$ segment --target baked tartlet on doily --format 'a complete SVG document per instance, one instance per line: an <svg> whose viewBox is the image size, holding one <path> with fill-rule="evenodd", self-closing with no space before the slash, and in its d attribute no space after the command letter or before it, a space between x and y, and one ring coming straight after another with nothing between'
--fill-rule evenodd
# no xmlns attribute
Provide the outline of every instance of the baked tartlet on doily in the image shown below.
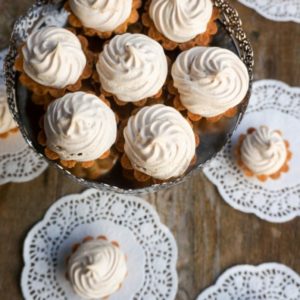
<svg viewBox="0 0 300 300"><path fill-rule="evenodd" d="M98 76L101 84L102 92L107 96L113 96L117 104L124 105L128 103L132 103L138 106L144 105L149 98L159 98L162 93L162 88L166 81L168 70L168 65L166 56L163 49L160 44L143 34L133 34L128 33L116 36L106 45L100 54L96 66Z"/></svg>
<svg viewBox="0 0 300 300"><path fill-rule="evenodd" d="M105 102L93 94L81 92L67 93L65 96L56 100L49 105L45 114L42 124L43 129L39 136L39 143L45 146L45 155L52 160L59 160L60 164L67 168L73 168L77 164L85 168L96 167L94 162L98 159L104 160L109 158L111 154L110 149L115 142L117 133L117 123L115 114Z"/></svg>
<svg viewBox="0 0 300 300"><path fill-rule="evenodd" d="M155 105L142 108L138 113L130 118L127 125L124 130L125 145L124 146L124 154L121 160L121 164L125 170L132 172L136 180L144 182L151 179L162 180L166 180L183 175L191 164L195 155L196 139L191 125L178 111L171 107L160 104Z"/></svg>
<svg viewBox="0 0 300 300"><path fill-rule="evenodd" d="M67 29L55 27L45 27L37 31L32 32L20 50L14 66L21 74L19 78L20 82L27 88L35 94L39 96L43 96L49 94L54 97L61 97L68 91L78 91L82 86L82 80L89 78L92 74L92 67L93 55L89 52L87 39L83 36L77 36Z"/></svg>
<svg viewBox="0 0 300 300"><path fill-rule="evenodd" d="M96 238L86 237L81 243L73 245L72 254L67 259L67 273L66 275L75 293L84 299L106 299L111 295L120 289L127 275L127 259L125 254L121 250L119 244L115 241L109 242L105 236L100 236Z"/></svg>
<svg viewBox="0 0 300 300"><path fill-rule="evenodd" d="M289 168L288 163L292 156L292 154L289 149L289 142L284 139L281 132L277 130L272 130L266 126L261 126L258 128L249 128L246 134L241 135L239 138L235 153L237 157L238 164L246 176L254 176L263 182L270 178L273 179L280 179L281 173L288 172Z"/></svg>
<svg viewBox="0 0 300 300"><path fill-rule="evenodd" d="M142 4L142 0L109 0L105 1L101 0L90 1L82 0L69 0L65 5L65 9L70 12L69 18L68 18L70 25L76 28L83 28L84 34L88 36L92 36L96 35L105 39L110 38L114 34L126 33L128 26L137 22L139 18L139 14L138 10Z"/></svg>
<svg viewBox="0 0 300 300"><path fill-rule="evenodd" d="M6 94L6 91L4 87L0 87L0 139L8 137L10 133L13 133L18 132L17 124L15 122L9 110Z"/></svg>
<svg viewBox="0 0 300 300"><path fill-rule="evenodd" d="M84 297L88 298L91 294L95 295L94 300L104 300L107 294L110 300L146 299L150 295L159 295L158 299L175 299L178 286L178 278L176 269L177 255L178 251L176 242L170 230L160 222L160 218L154 208L143 199L133 196L98 190L91 188L80 194L69 195L55 202L47 212L41 221L36 224L27 235L23 250L24 264L21 281L21 287L24 299L38 298L45 295L50 296L51 300L61 298L69 300L81 299L80 295L76 294L73 283L84 293ZM44 276L30 276L33 274L47 274ZM41 289L48 292L41 295Z"/></svg>
<svg viewBox="0 0 300 300"><path fill-rule="evenodd" d="M142 19L144 26L148 28L148 35L162 44L166 50L173 50L178 47L182 50L186 50L196 46L206 46L211 42L212 38L217 32L218 28L216 22L219 15L218 10L214 8L211 0L191 0L187 1L181 0L148 0L146 7L146 11L143 16Z"/></svg>
<svg viewBox="0 0 300 300"><path fill-rule="evenodd" d="M169 92L174 95L174 106L179 110L187 109L189 120L197 121L204 117L209 121L214 122L219 121L223 116L230 117L234 116L237 111L236 106L243 101L247 93L249 86L249 75L246 67L239 57L229 50L217 47L197 47L181 53L177 58L172 67L173 86L169 84Z"/></svg>

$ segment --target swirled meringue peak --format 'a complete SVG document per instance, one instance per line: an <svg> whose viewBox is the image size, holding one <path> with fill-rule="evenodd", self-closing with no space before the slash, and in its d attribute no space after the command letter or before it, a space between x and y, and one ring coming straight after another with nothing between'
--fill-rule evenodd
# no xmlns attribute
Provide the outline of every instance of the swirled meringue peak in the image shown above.
<svg viewBox="0 0 300 300"><path fill-rule="evenodd" d="M151 106L145 107L129 119L127 126L124 130L125 146L125 152L135 169L144 173L156 179L165 180L183 175L189 166L195 154L195 135L188 121L175 109L164 105L159 104Z"/></svg>
<svg viewBox="0 0 300 300"><path fill-rule="evenodd" d="M117 291L126 277L127 271L126 257L122 252L119 247L105 240L100 240L92 240L82 243L78 249L72 254L68 262L68 269L67 271L69 279L75 292L81 297L85 299L101 299L110 295Z"/></svg>
<svg viewBox="0 0 300 300"><path fill-rule="evenodd" d="M98 62L96 66L103 89L108 92L116 96L120 100L127 102L135 102L155 95L160 91L166 80L168 70L167 61L164 51L161 45L152 39L142 34L133 34L127 33L125 34L116 36L105 46L103 51L99 56Z"/></svg>
<svg viewBox="0 0 300 300"><path fill-rule="evenodd" d="M278 131L274 131L270 130L267 126L262 126L257 129L251 133L246 136L241 146L241 159L244 164L249 169L256 175L272 175L281 169L285 162L287 158L287 151L286 147L285 142L282 136Z"/></svg>
<svg viewBox="0 0 300 300"><path fill-rule="evenodd" d="M105 32L112 31L125 22L129 17L131 13L132 5L132 0L69 0L69 4L73 13L78 17L81 22L85 27L95 29L101 32Z"/></svg>
<svg viewBox="0 0 300 300"><path fill-rule="evenodd" d="M150 16L154 23L158 31L170 40L175 42L182 43L189 41L195 38L196 36L205 32L213 11L213 5L211 0L152 0L149 11Z"/></svg>
<svg viewBox="0 0 300 300"><path fill-rule="evenodd" d="M95 95L82 92L76 92L67 94L53 102L49 105L44 118L44 127L47 140L47 147L58 154L62 160L74 160L83 162L97 159L108 150L109 150L116 139L117 131L116 119L113 111L102 101Z"/></svg>
<svg viewBox="0 0 300 300"><path fill-rule="evenodd" d="M13 119L13 118L9 110L7 99L6 92L5 88L1 87L0 88L0 134L3 134L17 127L17 125Z"/></svg>
<svg viewBox="0 0 300 300"><path fill-rule="evenodd" d="M205 117L213 117L219 115L236 106L243 100L247 93L249 86L249 75L246 67L239 57L232 52L226 49L215 47L196 47L181 53L177 58L172 68L172 76L174 81L174 85L178 90L180 95L180 99L183 105L192 113Z"/></svg>
<svg viewBox="0 0 300 300"><path fill-rule="evenodd" d="M35 81L40 84L49 87L60 89L64 88L69 85L75 84L82 74L87 62L79 40L73 33L66 29L54 27L45 27L38 31L34 31L28 38L22 49L23 57L24 57L23 68L26 74Z"/></svg>

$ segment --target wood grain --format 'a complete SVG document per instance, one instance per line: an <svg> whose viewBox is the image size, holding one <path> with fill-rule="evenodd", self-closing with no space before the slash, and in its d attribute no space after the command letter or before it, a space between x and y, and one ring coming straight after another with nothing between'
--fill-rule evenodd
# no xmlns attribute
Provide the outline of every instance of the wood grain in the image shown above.
<svg viewBox="0 0 300 300"><path fill-rule="evenodd" d="M272 261L285 263L300 274L300 218L288 223L279 225L267 223L252 215L247 215L234 210L225 203L218 194L217 190L202 174L198 174L187 182L171 189L143 197L156 207L163 222L171 229L177 240L179 251L178 269L179 279L179 291L176 300L192 300L204 288L212 284L220 273L232 265L248 263L255 264ZM0 187L0 299L5 300L12 300L22 299L19 283L22 266L22 245L27 232L38 220L42 218L48 207L61 196L82 191L84 188L70 181L53 168L50 168L38 178L28 183L12 184L7 184ZM271 78L281 80L291 85L299 85L300 71L300 25L295 23L276 23L263 18L253 11L241 5L236 1L232 1L233 5L238 9L249 37L252 41L256 55L255 79ZM8 32L13 19L25 9L31 1L27 0L13 1L0 0L0 41L2 46L7 44Z"/></svg>

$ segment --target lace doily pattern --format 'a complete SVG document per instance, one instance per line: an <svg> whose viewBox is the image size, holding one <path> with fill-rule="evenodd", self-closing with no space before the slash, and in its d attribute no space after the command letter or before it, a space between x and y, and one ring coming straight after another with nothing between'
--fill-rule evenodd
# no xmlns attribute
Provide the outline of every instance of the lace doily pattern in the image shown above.
<svg viewBox="0 0 300 300"><path fill-rule="evenodd" d="M220 276L216 284L203 292L196 300L226 300L257 299L296 300L300 299L300 277L295 272L285 265L274 263L268 263L257 266L244 265L233 267Z"/></svg>
<svg viewBox="0 0 300 300"><path fill-rule="evenodd" d="M10 182L24 182L29 181L40 175L47 167L47 163L42 159L32 150L28 146L20 133L10 134L7 138L0 139L0 184L4 184ZM5 49L0 52L0 86L4 85L3 65L4 59L9 49Z"/></svg>
<svg viewBox="0 0 300 300"><path fill-rule="evenodd" d="M23 293L25 299L55 300L63 300L67 299L80 300L73 292L65 276L66 258L71 252L72 245L81 241L84 237L104 235L110 240L116 240L128 258L128 274L121 289L109 298L114 300L121 299L143 300L158 299L170 300L175 298L178 284L176 269L177 253L177 247L174 237L166 227L160 223L159 217L153 208L142 199L130 196L101 192L94 189L90 189L82 194L66 196L54 204L48 211L43 220L36 225L29 233L25 241L24 250L24 268L22 274L21 284Z"/></svg>
<svg viewBox="0 0 300 300"><path fill-rule="evenodd" d="M270 222L286 222L300 215L300 140L298 136L300 129L300 88L292 88L281 82L272 80L263 80L254 83L253 91L249 106L244 118L229 142L213 161L204 168L204 173L218 188L221 195L226 202L234 208L246 213L254 213L259 217ZM290 148L293 154L293 158L289 163L290 168L289 172L283 175L277 180L269 180L263 183L254 178L245 176L237 165L233 152L239 135L246 132L249 127L258 127L261 125L266 125L274 129L278 129L282 131L284 136L290 143Z"/></svg>
<svg viewBox="0 0 300 300"><path fill-rule="evenodd" d="M243 4L255 10L260 14L266 18L270 19L274 21L292 21L300 23L300 4L299 0L238 0Z"/></svg>
<svg viewBox="0 0 300 300"><path fill-rule="evenodd" d="M4 184L10 182L26 182L32 180L40 175L47 167L47 163L37 155L32 149L28 147L20 133L16 133L4 139L0 139L0 184Z"/></svg>

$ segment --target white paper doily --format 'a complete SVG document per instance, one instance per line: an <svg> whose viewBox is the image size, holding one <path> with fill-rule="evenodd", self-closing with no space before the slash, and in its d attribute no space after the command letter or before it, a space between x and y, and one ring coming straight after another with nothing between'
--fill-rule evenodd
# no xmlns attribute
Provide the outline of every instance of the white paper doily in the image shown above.
<svg viewBox="0 0 300 300"><path fill-rule="evenodd" d="M208 179L214 183L218 188L221 195L226 202L233 207L243 212L256 214L257 216L270 222L285 222L292 219L300 214L300 140L299 136L300 128L300 88L292 88L281 82L272 80L263 80L254 83L253 90L249 106L242 121L231 140L219 154L203 170ZM278 129L282 131L284 138L290 142L290 148L293 156L289 164L290 168L289 172L281 175L280 179L276 180L269 180L263 183L253 177L250 178L245 176L237 165L233 152L240 134L245 133L249 127L258 127L261 125L266 125L273 129Z"/></svg>
<svg viewBox="0 0 300 300"><path fill-rule="evenodd" d="M300 23L300 0L238 0L243 4L255 10L260 14L266 18L270 19L274 21L292 21Z"/></svg>
<svg viewBox="0 0 300 300"><path fill-rule="evenodd" d="M234 267L224 272L217 281L215 285L205 290L196 300L262 300L300 300L300 279L299 275L285 265L274 263L266 263L258 266L244 265Z"/></svg>
<svg viewBox="0 0 300 300"><path fill-rule="evenodd" d="M8 182L25 182L33 179L41 174L47 167L47 163L42 159L27 145L22 136L20 132L11 134L6 138L0 138L0 184L4 184ZM8 49L3 49L5 50L0 51L0 86L4 85L3 64L4 58L7 53Z"/></svg>
<svg viewBox="0 0 300 300"><path fill-rule="evenodd" d="M58 300L67 299L78 300L65 276L65 259L71 252L72 245L77 243L87 236L94 236L105 235L108 239L117 241L128 258L128 274L121 289L108 299L112 300L129 299L155 300L159 299L170 300L175 298L178 284L176 268L177 254L177 248L175 240L168 228L161 224L157 213L148 203L137 197L101 192L94 189L90 189L81 194L66 196L55 203L48 211L43 220L36 225L29 233L26 238L23 252L25 265L22 274L21 284L24 297L27 300L37 299L42 300Z"/></svg>
<svg viewBox="0 0 300 300"><path fill-rule="evenodd" d="M47 164L44 160L37 156L33 150L27 145L20 133L15 133L4 139L0 139L0 184L4 184L10 182L24 182L32 180L38 176L47 168Z"/></svg>

